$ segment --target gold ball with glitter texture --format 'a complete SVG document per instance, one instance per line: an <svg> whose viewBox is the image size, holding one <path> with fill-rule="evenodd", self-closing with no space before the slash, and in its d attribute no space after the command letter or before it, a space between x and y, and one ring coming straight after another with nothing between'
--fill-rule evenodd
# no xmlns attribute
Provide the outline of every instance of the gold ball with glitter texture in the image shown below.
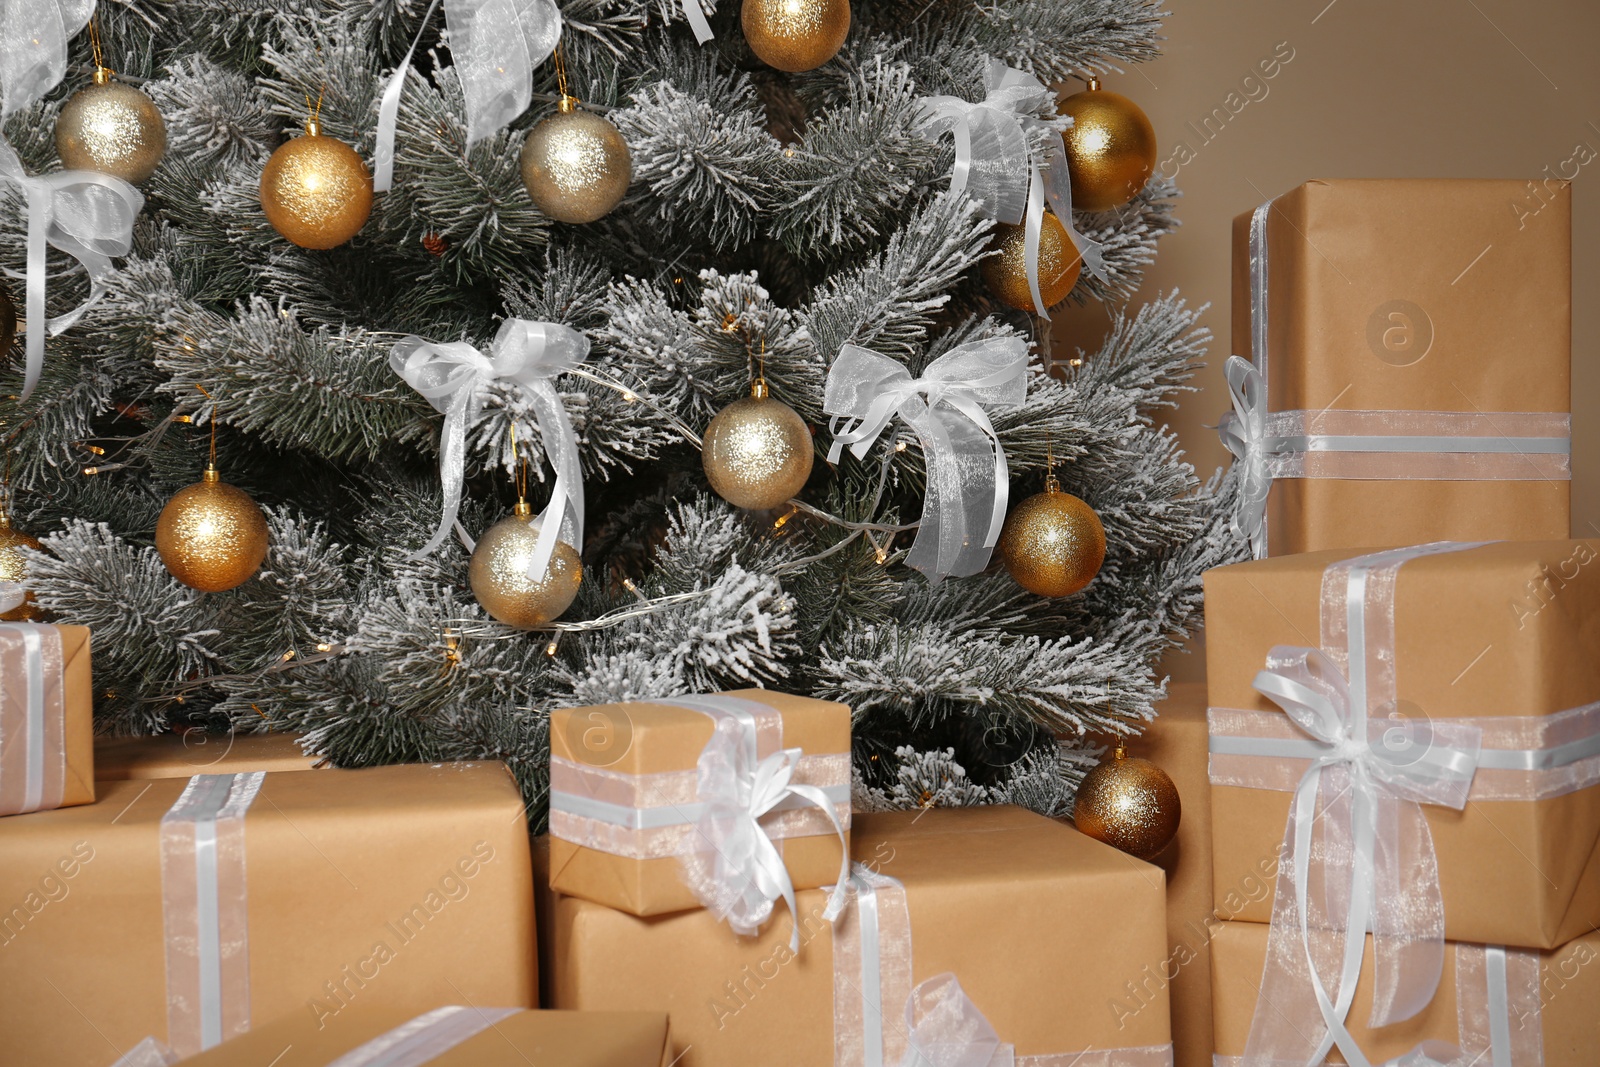
<svg viewBox="0 0 1600 1067"><path fill-rule="evenodd" d="M262 510L245 491L221 481L218 470L207 468L201 480L177 492L163 509L157 521L155 541L158 553L169 572L183 584L204 592L221 592L237 587L257 572L268 550L268 526Z"/></svg>
<svg viewBox="0 0 1600 1067"><path fill-rule="evenodd" d="M1152 859L1165 849L1175 836L1181 819L1181 803L1177 788L1168 774L1152 761L1127 756L1125 748L1119 745L1112 758L1103 761L1088 773L1078 790L1072 819L1079 831L1141 859Z"/></svg>
<svg viewBox="0 0 1600 1067"><path fill-rule="evenodd" d="M1028 312L1036 312L1027 277L1025 247L1026 229L1024 225L999 225L993 247L995 252L984 260L982 267L984 279L994 296L1011 307ZM1046 211L1042 220L1038 261L1040 294L1047 310L1065 299L1075 285L1081 271L1082 259L1065 228L1052 212Z"/></svg>
<svg viewBox="0 0 1600 1067"><path fill-rule="evenodd" d="M1091 79L1087 90L1069 96L1060 104L1060 112L1073 117L1074 125L1064 133L1075 210L1103 211L1125 204L1137 196L1155 170L1158 150L1154 129L1145 113L1130 98L1099 88L1098 79Z"/></svg>
<svg viewBox="0 0 1600 1067"><path fill-rule="evenodd" d="M530 197L542 213L565 224L594 222L614 209L626 193L632 178L631 156L625 140L615 126L603 116L578 108L570 97L562 101L561 110L535 124L525 140L520 159L521 174Z"/></svg>
<svg viewBox="0 0 1600 1067"><path fill-rule="evenodd" d="M831 60L841 49L851 27L851 10L848 0L744 0L741 11L741 22L745 38L752 51L762 62L781 71L796 73L812 70Z"/></svg>
<svg viewBox="0 0 1600 1067"><path fill-rule="evenodd" d="M541 626L560 616L571 605L579 590L583 570L580 556L573 545L558 540L543 579L533 581L527 573L542 528L531 521L531 510L525 502L519 502L513 514L490 527L477 542L469 563L469 584L480 605L495 619L509 626L525 629Z"/></svg>
<svg viewBox="0 0 1600 1067"><path fill-rule="evenodd" d="M25 548L37 550L42 547L38 540L13 526L8 512L0 509L0 586L10 583L24 583L27 577L27 564L20 551ZM19 622L30 621L38 617L40 612L32 592L26 592L22 603L0 614L0 622Z"/></svg>
<svg viewBox="0 0 1600 1067"><path fill-rule="evenodd" d="M115 176L131 183L142 182L152 174L165 153L167 138L164 121L153 100L135 87L113 80L109 71L102 67L96 71L94 83L73 94L62 108L55 126L55 142L64 168L90 170Z"/></svg>
<svg viewBox="0 0 1600 1067"><path fill-rule="evenodd" d="M260 202L270 224L282 236L302 248L324 250L336 247L355 237L367 220L373 203L372 177L355 149L335 138L322 135L316 121L308 122L306 133L281 145L272 154L262 172L259 189Z"/></svg>
<svg viewBox="0 0 1600 1067"><path fill-rule="evenodd" d="M1060 491L1052 478L1045 491L1022 501L1005 521L997 547L1007 569L1014 580L1025 589L1040 596L1062 597L1085 589L1099 571L1107 552L1104 528L1092 508L1076 496Z"/></svg>
<svg viewBox="0 0 1600 1067"><path fill-rule="evenodd" d="M813 466L813 442L808 426L795 410L768 395L765 382L758 379L752 388L752 395L733 402L714 417L705 432L702 448L703 467L711 487L719 496L736 506L755 510L772 509L793 497L805 485Z"/></svg>

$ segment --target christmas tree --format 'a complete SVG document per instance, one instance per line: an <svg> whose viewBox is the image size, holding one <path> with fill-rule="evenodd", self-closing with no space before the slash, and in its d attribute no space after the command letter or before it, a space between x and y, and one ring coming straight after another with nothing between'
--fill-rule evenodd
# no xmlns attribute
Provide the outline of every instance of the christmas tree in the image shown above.
<svg viewBox="0 0 1600 1067"><path fill-rule="evenodd" d="M1079 246L1099 251L1070 298L1106 303L1113 325L1095 350L1051 352L1048 320L1001 303L983 277L998 225L975 192L950 190L957 141L929 120L932 97L984 101L987 77L1008 68L1052 86L1155 56L1162 12L1149 0L868 0L854 7L838 54L803 73L784 73L757 58L756 0L686 9L673 0L568 0L559 11L559 53L533 64L531 105L488 134L471 127L466 26L458 9L417 0L122 0L100 3L92 33L68 34L66 76L37 102L6 106L4 133L27 177L61 170L63 107L104 62L159 109L167 141L132 225L131 250L94 283L103 293L79 319L46 342L38 385L27 393L23 340L9 350L1 406L14 522L45 545L25 555L36 604L56 619L93 628L99 728L145 734L183 726L304 732L306 746L345 767L418 760L504 759L542 824L551 708L762 685L839 700L855 710L857 800L879 806L1011 802L1061 814L1106 734L1136 735L1165 690L1157 661L1197 624L1202 570L1242 556L1227 519L1231 480L1199 481L1159 416L1182 394L1210 335L1176 293L1125 308L1173 215L1175 185L1157 174L1126 204L1068 217ZM1087 589L1057 598L1026 592L970 530L957 573L910 566L941 477L924 437L894 414L871 444L830 455L832 439L858 424L828 411L830 372L848 345L886 356L915 380L940 356L987 345L1027 353L1024 402L983 407L1005 456L1004 480L954 460L959 477L1015 504L1044 489L1050 471L1100 518L1106 557ZM486 377L462 419L463 500L442 544L420 555L445 513L440 460L448 418L397 371L397 345L464 342L488 356L504 320L557 324L588 339L587 358L548 380L573 430L585 517L577 598L555 620L524 630L495 621L472 594L468 544L513 511L520 478L536 514L552 501L554 417L512 379ZM396 86L392 178L352 240L313 250L263 208L263 168L309 121L373 165L387 87ZM812 429L811 474L790 500L755 511L713 494L700 448L711 419L759 380ZM261 504L268 528L265 560L236 588L207 593L177 580L156 549L158 517L177 491L197 481L212 447L222 478ZM537 123L566 112L609 121L632 155L626 199L594 222L556 222L524 185L524 142ZM28 274L29 195L21 179L0 183L0 255L15 280ZM48 258L48 314L67 313L90 298L91 278L54 244ZM1023 117L1029 159L1062 178L1055 93ZM536 4L481 5L477 19L528 18ZM480 21L475 47L514 37ZM690 14L703 13L713 37L700 44Z"/></svg>

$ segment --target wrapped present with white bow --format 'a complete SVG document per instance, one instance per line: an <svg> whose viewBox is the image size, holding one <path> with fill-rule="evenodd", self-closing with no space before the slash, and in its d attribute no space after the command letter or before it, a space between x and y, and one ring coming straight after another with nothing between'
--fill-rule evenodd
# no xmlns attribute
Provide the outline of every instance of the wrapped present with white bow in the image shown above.
<svg viewBox="0 0 1600 1067"><path fill-rule="evenodd" d="M1321 1058L1309 1033L1285 1016L1273 1015L1269 1032L1251 1033L1268 952L1268 928L1256 923L1222 922L1213 931L1212 950L1216 1067L1241 1067L1269 1063L1275 1067L1343 1062L1363 1067L1591 1067L1600 1040L1600 933L1591 932L1555 950L1541 951L1462 942L1446 942L1439 991L1417 1015L1401 1024L1370 1026L1377 976L1370 951L1357 977L1348 1030L1360 1058L1340 1052Z"/></svg>
<svg viewBox="0 0 1600 1067"><path fill-rule="evenodd" d="M0 817L94 803L95 789L90 631L84 627L23 623L0 624Z"/></svg>
<svg viewBox="0 0 1600 1067"><path fill-rule="evenodd" d="M1224 368L1232 406L1218 429L1244 475L1236 525L1257 556L1450 540L1539 539L1570 537L1571 197L1566 183L1551 183L1533 198L1526 182L1511 180L1341 180L1309 182L1235 218L1233 233L1233 353Z"/></svg>
<svg viewBox="0 0 1600 1067"><path fill-rule="evenodd" d="M224 773L99 783L97 803L0 819L0 1061L39 1067L108 1065L139 1047L153 1056L191 1057L276 1018L294 1016L332 1032L358 1007L379 1005L414 1016L449 1003L524 1009L537 1006L532 875L522 794L504 764L485 762L392 766L357 770Z"/></svg>
<svg viewBox="0 0 1600 1067"><path fill-rule="evenodd" d="M676 1067L746 1067L758 1063L843 1067L1172 1067L1167 977L1176 963L1167 946L1162 872L1058 822L1013 806L860 814L852 834L852 859L844 910L830 923L828 889L804 890L797 895L801 948L793 950L787 923L776 922L752 938L728 938L707 910L643 919L573 897L540 898L547 1003L574 1010L665 1010L670 1018Z"/></svg>
<svg viewBox="0 0 1600 1067"><path fill-rule="evenodd" d="M558 710L552 713L550 798L551 888L644 917L704 906L739 934L753 934L785 907L794 914L795 892L841 882L847 872L850 823L850 710L841 704L766 690L743 691Z"/></svg>

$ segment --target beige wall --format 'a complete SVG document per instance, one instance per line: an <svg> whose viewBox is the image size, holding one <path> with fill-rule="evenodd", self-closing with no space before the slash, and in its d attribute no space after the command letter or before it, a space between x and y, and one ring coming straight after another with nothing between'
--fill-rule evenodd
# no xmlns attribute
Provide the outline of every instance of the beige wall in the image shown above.
<svg viewBox="0 0 1600 1067"><path fill-rule="evenodd" d="M1211 302L1205 321L1216 336L1198 394L1186 400L1174 423L1202 476L1227 459L1209 426L1228 405L1219 367L1229 351L1230 232L1232 217L1308 179L1322 177L1504 177L1573 176L1573 161L1600 153L1600 5L1591 0L1406 2L1376 0L1171 0L1163 58L1104 81L1145 107L1184 195L1177 205L1182 228L1162 241L1141 297L1177 288L1195 304ZM1579 536L1600 536L1600 310L1593 297L1600 270L1600 189L1600 157L1578 171L1573 195L1573 530ZM1251 99L1208 144L1191 128L1229 96L1279 48L1294 55L1270 80L1249 85ZM1093 350L1103 332L1107 312L1098 305L1057 315L1060 341ZM1194 152L1187 164L1170 156L1179 140Z"/></svg>

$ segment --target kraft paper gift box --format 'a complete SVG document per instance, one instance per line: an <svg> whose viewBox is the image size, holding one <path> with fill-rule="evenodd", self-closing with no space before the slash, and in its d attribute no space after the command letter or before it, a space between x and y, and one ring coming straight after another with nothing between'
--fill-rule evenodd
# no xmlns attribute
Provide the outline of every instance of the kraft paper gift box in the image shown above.
<svg viewBox="0 0 1600 1067"><path fill-rule="evenodd" d="M716 858L728 851L717 839L730 816L706 790L708 772L727 790L749 789L752 776L798 749L790 780L807 795L788 795L758 822L773 843L796 890L838 882L850 825L850 710L841 704L753 688L724 694L557 710L551 713L550 888L644 917L703 906L691 882L710 894ZM815 802L825 796L833 818Z"/></svg>
<svg viewBox="0 0 1600 1067"><path fill-rule="evenodd" d="M6 1061L42 1067L108 1063L149 1035L187 1056L281 1015L327 1024L353 1005L377 1002L414 1014L450 1003L532 1007L537 1003L532 882L522 796L503 763L450 763L329 772L252 773L103 783L98 803L0 820L0 1025Z"/></svg>
<svg viewBox="0 0 1600 1067"><path fill-rule="evenodd" d="M1561 183L1531 198L1527 182L1511 180L1320 180L1306 183L1235 219L1233 234L1233 352L1226 371L1236 410L1225 420L1224 441L1253 468L1244 491L1258 503L1243 515L1262 555L1269 541L1271 555L1435 540L1544 539L1570 537L1570 187Z"/></svg>
<svg viewBox="0 0 1600 1067"><path fill-rule="evenodd" d="M422 1014L381 1004L356 1006L335 1025L320 1027L308 1018L295 1015L264 1025L199 1055L179 1061L186 1067L332 1067L392 1067L399 1064L439 1067L667 1067L668 1023L664 1013L568 1012L448 1005ZM140 1060L130 1056L124 1067L165 1067L160 1058Z"/></svg>
<svg viewBox="0 0 1600 1067"><path fill-rule="evenodd" d="M1411 897L1437 885L1446 938L1549 950L1600 924L1600 655L1600 540L1426 546L1371 555L1332 551L1249 562L1212 570L1205 575L1215 898L1227 917L1265 923L1274 915L1273 881L1295 826L1288 820L1297 788L1320 793L1305 798L1318 836L1340 858L1332 833L1347 835L1355 817L1337 793L1356 765L1365 770L1379 831L1400 846L1399 863L1416 862L1391 882L1380 870L1376 889L1379 908L1434 907ZM1288 685L1323 685L1326 712L1302 707L1299 723L1286 714ZM1294 665L1293 647L1320 649L1322 662ZM1319 741L1305 726L1321 714L1335 719ZM1295 680L1296 670L1324 674L1323 682ZM1320 853L1313 851L1307 877L1316 878Z"/></svg>
<svg viewBox="0 0 1600 1067"><path fill-rule="evenodd" d="M85 627L12 623L0 625L0 816L89 804L95 801L90 633Z"/></svg>
<svg viewBox="0 0 1600 1067"><path fill-rule="evenodd" d="M99 780L139 780L249 771L288 771L327 767L324 758L302 751L299 734L275 732L256 734L206 732L198 729L152 736L120 737L98 737L94 739L95 777Z"/></svg>
<svg viewBox="0 0 1600 1067"><path fill-rule="evenodd" d="M798 893L800 947L791 950L791 922L782 916L754 937L730 937L704 909L644 919L573 897L542 897L548 1006L586 1010L665 1010L670 1018L677 1067L743 1067L759 1063L845 1067L903 1063L910 1034L936 1043L935 1002L1013 1049L1017 1064L1072 1064L1076 1067L1163 1067L1171 1063L1169 1006L1161 969L1167 954L1162 873L1054 821L1017 808L992 807L858 815L852 838L853 871L846 908L835 924L822 919L829 895L821 889Z"/></svg>
<svg viewBox="0 0 1600 1067"><path fill-rule="evenodd" d="M1389 1063L1421 1046L1443 1064L1483 1067L1591 1067L1600 1042L1600 933L1591 932L1552 951L1506 949L1470 943L1447 942L1438 992L1413 1018L1374 1029L1368 1023L1376 984L1370 943L1345 1026L1372 1064ZM1217 1067L1246 1067L1245 1053L1268 951L1268 927L1256 923L1227 922L1216 931L1212 950ZM1316 1021L1291 1020L1301 1032L1289 1038L1293 1052L1310 1054L1306 1042L1321 1035ZM1348 1062L1336 1048L1327 1056L1327 1062ZM1502 1035L1500 1055L1494 1050L1494 1034ZM1503 995L1504 1010L1495 1010Z"/></svg>

